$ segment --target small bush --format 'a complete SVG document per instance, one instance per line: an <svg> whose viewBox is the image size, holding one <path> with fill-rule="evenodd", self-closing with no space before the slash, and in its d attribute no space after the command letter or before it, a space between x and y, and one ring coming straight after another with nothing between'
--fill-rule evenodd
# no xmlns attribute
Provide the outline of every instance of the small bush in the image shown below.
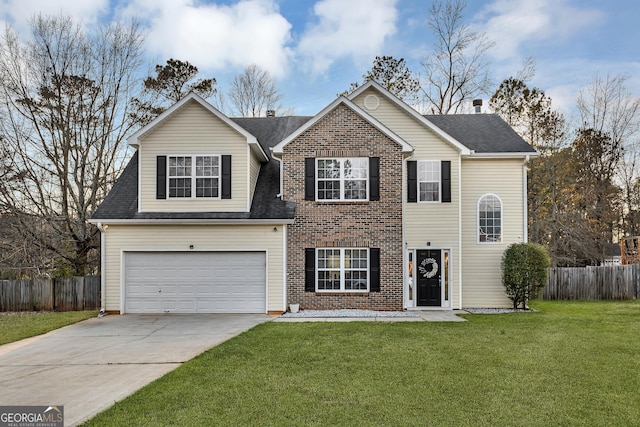
<svg viewBox="0 0 640 427"><path fill-rule="evenodd" d="M510 245L505 251L502 260L502 281L506 291L507 296L513 301L513 308L521 307L526 308L529 300L536 297L546 284L548 276L548 270L550 263L550 259L546 249L541 245L530 243L518 243Z"/></svg>

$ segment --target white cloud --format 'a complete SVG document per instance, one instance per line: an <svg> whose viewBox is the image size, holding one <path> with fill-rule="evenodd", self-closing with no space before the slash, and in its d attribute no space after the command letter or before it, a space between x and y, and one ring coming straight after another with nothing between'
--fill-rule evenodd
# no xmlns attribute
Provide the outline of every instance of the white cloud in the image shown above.
<svg viewBox="0 0 640 427"><path fill-rule="evenodd" d="M508 58L516 54L521 45L528 43L536 43L552 41L556 42L562 40L567 39L588 27L604 20L604 13L594 9L581 8L570 4L568 0L495 0L481 11L476 18L483 22L481 30L486 32L492 39L496 41L496 45L492 52L498 59Z"/></svg>
<svg viewBox="0 0 640 427"><path fill-rule="evenodd" d="M86 26L97 22L101 14L107 12L109 8L109 0L49 0L45 1L39 0L3 0L0 4L0 16L14 28L19 32L25 34L28 32L28 23L35 14L50 15L57 15L62 14L72 16L78 23L82 22Z"/></svg>
<svg viewBox="0 0 640 427"><path fill-rule="evenodd" d="M299 53L315 73L323 73L338 59L353 57L360 59L365 58L372 61L374 55L379 54L386 37L392 35L396 29L397 12L396 7L397 0L321 0L314 5L314 12L319 21L307 28L301 38L298 48Z"/></svg>
<svg viewBox="0 0 640 427"><path fill-rule="evenodd" d="M148 27L147 48L151 54L159 55L163 59L175 58L188 61L202 69L222 69L228 67L244 67L253 63L268 71L275 77L281 77L286 73L288 60L291 54L287 47L290 37L291 24L279 13L276 3L272 0L243 0L231 5L204 4L196 0L133 0L118 12L121 17L148 17L145 23Z"/></svg>

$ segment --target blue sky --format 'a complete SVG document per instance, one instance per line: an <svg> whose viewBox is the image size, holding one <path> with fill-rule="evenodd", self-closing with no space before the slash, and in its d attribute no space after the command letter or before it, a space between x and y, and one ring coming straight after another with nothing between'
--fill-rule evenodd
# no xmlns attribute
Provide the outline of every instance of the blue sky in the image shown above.
<svg viewBox="0 0 640 427"><path fill-rule="evenodd" d="M3 0L0 4L0 18L27 36L27 20L35 13L67 13L89 26L99 21L138 19L146 30L146 53L150 67L171 57L188 61L199 67L203 76L217 77L219 89L225 92L230 81L248 65L254 63L271 73L284 95L282 106L293 108L296 114L311 115L318 112L370 68L376 54L405 58L412 71L421 72L421 59L430 52L432 41L427 25L430 0L119 0ZM545 90L559 110L570 116L578 95L597 75L628 75L627 86L636 96L640 96L640 3L635 0L598 1L592 0L469 0L464 19L475 30L484 32L497 44L488 54L496 89L501 80L517 73L526 57L536 58L536 74L530 84Z"/></svg>

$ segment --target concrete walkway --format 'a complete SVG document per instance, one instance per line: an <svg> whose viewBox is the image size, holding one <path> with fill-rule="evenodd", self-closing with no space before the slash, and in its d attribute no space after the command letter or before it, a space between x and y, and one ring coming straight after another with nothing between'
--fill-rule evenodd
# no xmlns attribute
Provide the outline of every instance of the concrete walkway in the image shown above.
<svg viewBox="0 0 640 427"><path fill-rule="evenodd" d="M5 345L0 347L0 405L14 406L29 405L64 405L65 426L73 426L88 419L199 354L259 324L272 320L275 316L259 315L199 315L112 315L101 318L95 318L59 329L40 336Z"/></svg>

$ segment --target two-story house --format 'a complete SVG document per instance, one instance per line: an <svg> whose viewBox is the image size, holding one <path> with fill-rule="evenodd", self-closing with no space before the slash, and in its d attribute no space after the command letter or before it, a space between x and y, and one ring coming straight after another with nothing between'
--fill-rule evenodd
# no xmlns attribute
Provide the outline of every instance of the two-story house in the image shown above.
<svg viewBox="0 0 640 427"><path fill-rule="evenodd" d="M102 231L102 256L103 310L122 313L244 312L249 313L284 312L290 303L298 303L302 309L357 308L384 310L510 306L500 280L500 260L507 245L526 240L526 162L537 153L497 116L488 114L423 116L371 81L348 96L338 98L314 117L228 118L195 94L188 95L127 140L137 151L92 220Z"/></svg>

